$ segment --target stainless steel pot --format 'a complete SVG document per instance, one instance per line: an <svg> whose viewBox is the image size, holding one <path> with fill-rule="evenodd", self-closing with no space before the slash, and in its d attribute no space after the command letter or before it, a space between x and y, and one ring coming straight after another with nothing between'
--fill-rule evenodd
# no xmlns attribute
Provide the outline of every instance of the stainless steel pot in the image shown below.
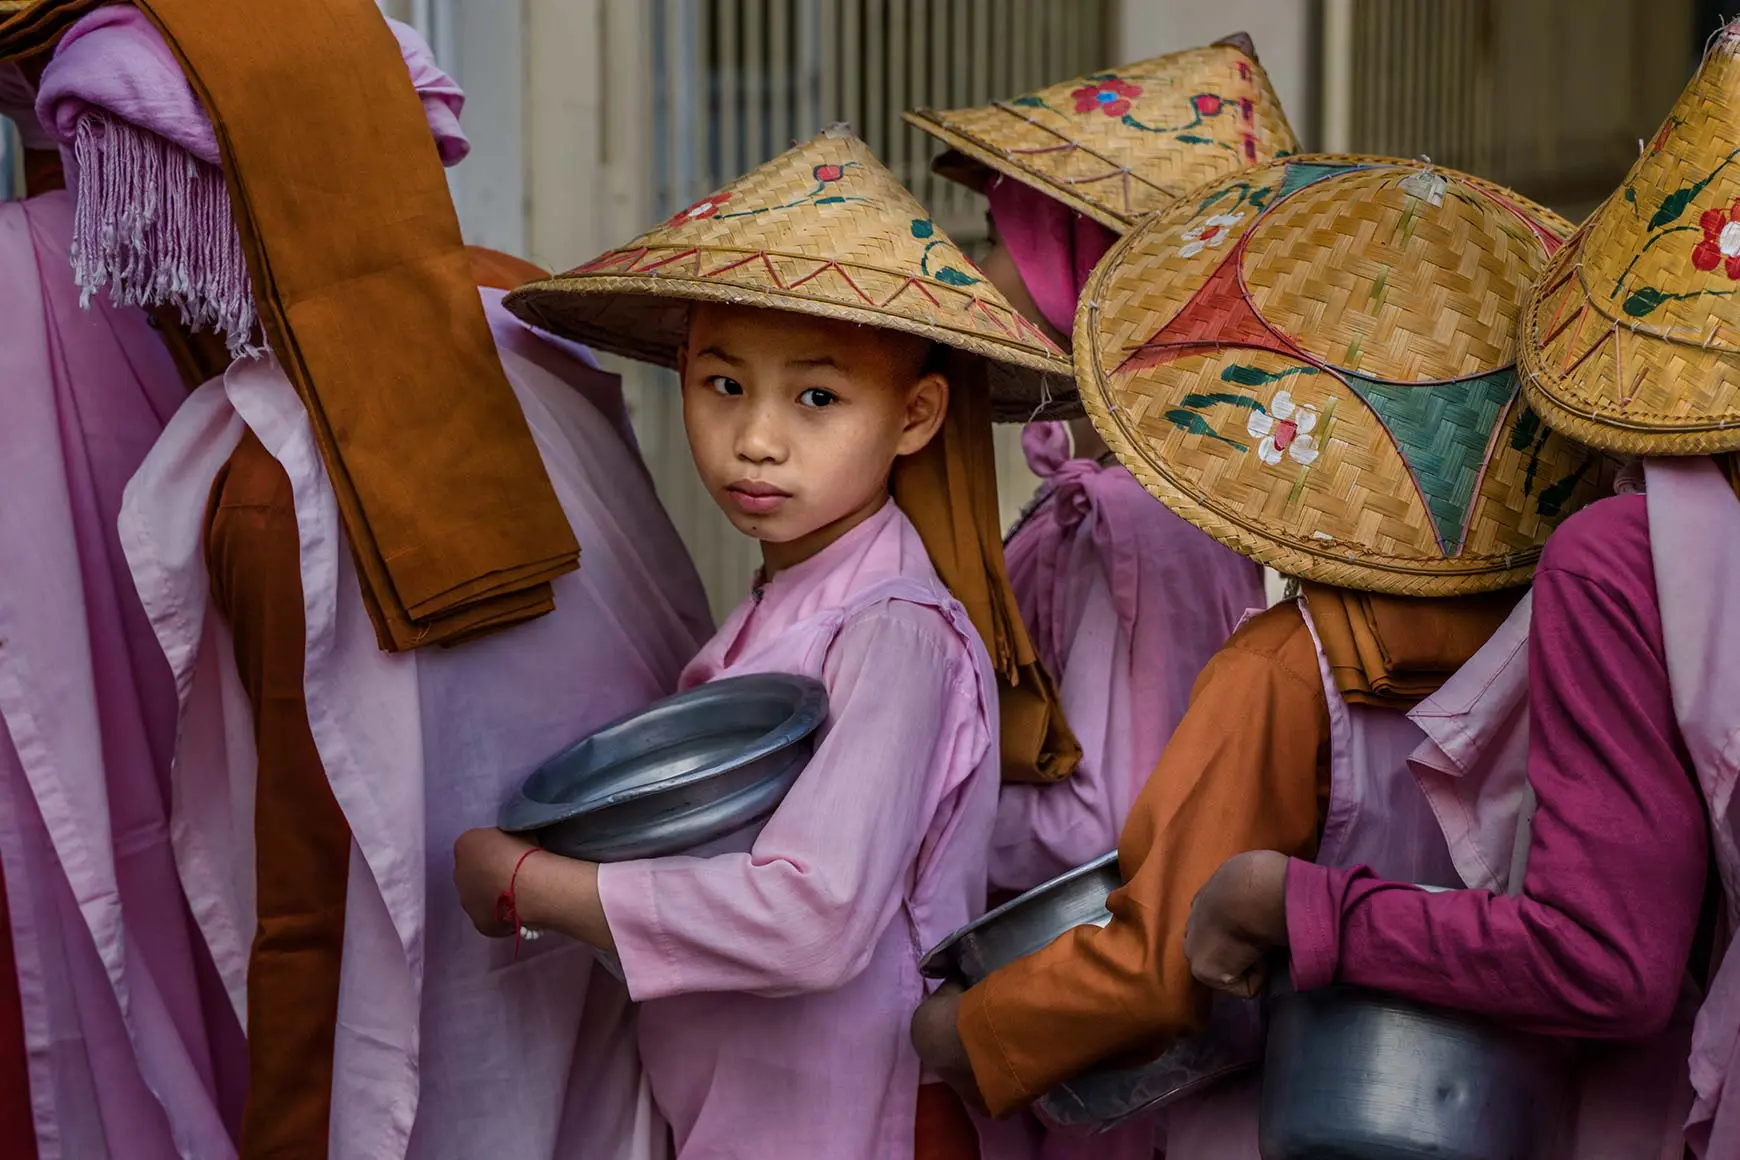
<svg viewBox="0 0 1740 1160"><path fill-rule="evenodd" d="M1077 925L1105 926L1112 918L1105 904L1109 894L1123 884L1115 851L1057 877L992 910L952 934L925 956L919 967L926 977L958 980L970 986L981 981L992 972L1042 948Z"/></svg>
<svg viewBox="0 0 1740 1160"><path fill-rule="evenodd" d="M814 733L828 713L825 687L808 677L770 673L723 679L677 694L604 728L554 756L533 772L502 810L498 824L504 831L533 834L546 849L563 856L606 862L678 854L745 828L771 815L802 771L812 752Z"/></svg>
<svg viewBox="0 0 1740 1160"><path fill-rule="evenodd" d="M1209 1026L1202 1035L1176 1042L1151 1063L1136 1068L1102 1069L1076 1077L1043 1096L1037 1105L1052 1121L1069 1126L1087 1126L1103 1131L1255 1065L1262 1056L1263 1018L1261 1003L1217 996ZM1040 885L959 930L930 951L920 965L925 976L975 985L995 970L1039 950L1078 925L1104 926L1112 919L1105 900L1122 882L1115 851Z"/></svg>
<svg viewBox="0 0 1740 1160"><path fill-rule="evenodd" d="M1287 991L1272 997L1260 1116L1260 1149L1263 1160L1535 1160L1548 1155L1561 1119L1567 1063L1560 1043L1498 1027L1472 1016L1419 1006L1390 996L1343 986L1300 993Z"/></svg>

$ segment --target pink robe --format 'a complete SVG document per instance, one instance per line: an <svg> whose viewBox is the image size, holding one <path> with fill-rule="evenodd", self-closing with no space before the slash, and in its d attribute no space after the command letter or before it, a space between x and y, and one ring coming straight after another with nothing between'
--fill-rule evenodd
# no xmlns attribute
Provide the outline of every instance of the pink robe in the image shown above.
<svg viewBox="0 0 1740 1160"><path fill-rule="evenodd" d="M0 324L9 331L0 345L0 496L0 836L24 1017L32 1100L41 1160L234 1156L229 1124L238 1116L244 1062L239 1031L193 932L169 842L169 762L175 727L174 686L128 576L114 529L124 485L186 394L173 363L142 315L99 304L85 312L66 261L74 210L65 191L0 207Z"/></svg>
<svg viewBox="0 0 1740 1160"><path fill-rule="evenodd" d="M1267 605L1259 566L1222 546L1159 503L1123 468L1067 457L1068 435L1061 424L1034 424L1022 433L1029 464L1045 481L1042 492L1005 547L1011 583L1041 657L1059 683L1063 708L1085 752L1077 774L1057 786L1007 785L1000 798L990 871L994 888L1022 891L1115 848L1123 823L1185 709L1198 672L1227 639L1247 611Z"/></svg>
<svg viewBox="0 0 1740 1160"><path fill-rule="evenodd" d="M961 607L942 586L911 523L892 502L832 545L757 589L684 672L685 687L729 675L769 671L807 674L827 684L831 708L812 759L783 803L760 831L728 838L700 855L603 865L598 883L631 995L641 1002L641 1050L657 1101L673 1124L680 1160L910 1159L920 1064L908 1040L909 1017L926 992L917 964L923 952L982 910L986 892L985 858L999 778L990 662Z"/></svg>
<svg viewBox="0 0 1740 1160"><path fill-rule="evenodd" d="M1342 878L1289 872L1288 910L1301 986L1340 976L1418 999L1485 1013L1530 1029L1594 1040L1583 1052L1580 1110L1567 1152L1578 1160L1679 1160L1685 1141L1710 1160L1740 1155L1740 1118L1725 1086L1740 1039L1740 960L1728 943L1740 891L1740 861L1728 812L1740 766L1740 673L1731 656L1740 627L1740 505L1712 463L1692 460L1647 460L1648 496L1607 500L1572 518L1547 545L1533 598L1436 698L1414 712L1434 741L1416 754L1416 771L1474 891L1428 899L1359 873ZM1727 903L1706 996L1684 978L1711 855ZM1460 966L1453 975L1440 969L1447 955Z"/></svg>
<svg viewBox="0 0 1740 1160"><path fill-rule="evenodd" d="M550 935L523 949L476 935L451 889L451 842L466 828L492 824L502 799L544 756L669 691L709 627L703 595L690 562L654 495L644 468L610 416L622 414L615 380L537 338L499 308L500 292L482 292L505 368L564 509L587 551L582 569L555 582L555 613L454 648L390 655L379 652L304 408L271 360L243 360L190 396L128 489L121 527L129 561L182 695L175 786L177 855L203 930L239 1010L252 928L252 724L222 623L210 610L200 536L211 483L247 425L288 472L295 495L306 620L305 693L314 742L353 835L337 1033L330 1155L334 1160L442 1160L453 1156L551 1160L658 1160L666 1134L639 1072L626 996L579 945Z"/></svg>

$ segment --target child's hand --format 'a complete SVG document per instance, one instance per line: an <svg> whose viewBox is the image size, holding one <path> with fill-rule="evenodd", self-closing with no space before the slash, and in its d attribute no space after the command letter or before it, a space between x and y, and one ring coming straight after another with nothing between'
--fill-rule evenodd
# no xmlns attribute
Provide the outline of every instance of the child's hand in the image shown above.
<svg viewBox="0 0 1740 1160"><path fill-rule="evenodd" d="M972 1070L971 1063L958 1031L956 1021L963 989L956 983L946 983L920 1005L912 1017L910 1031L912 1043L924 1066L932 1073L949 1084L969 1107L984 1112L985 1103Z"/></svg>
<svg viewBox="0 0 1740 1160"><path fill-rule="evenodd" d="M1285 886L1288 857L1276 851L1251 851L1227 859L1195 896L1185 930L1185 951L1195 978L1210 988L1249 998L1261 991L1266 977L1266 961L1270 950L1287 945Z"/></svg>
<svg viewBox="0 0 1740 1160"><path fill-rule="evenodd" d="M460 836L454 844L454 881L464 910L479 932L489 937L506 937L515 933L515 925L504 920L497 910L498 899L509 887L515 866L526 852L536 848L533 843L493 828L472 829Z"/></svg>

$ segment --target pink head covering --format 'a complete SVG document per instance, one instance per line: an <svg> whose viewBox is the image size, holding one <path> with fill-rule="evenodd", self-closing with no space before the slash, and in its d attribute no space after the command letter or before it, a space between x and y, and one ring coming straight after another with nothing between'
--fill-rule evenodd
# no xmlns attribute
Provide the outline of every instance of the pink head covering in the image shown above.
<svg viewBox="0 0 1740 1160"><path fill-rule="evenodd" d="M35 103L36 121L69 154L68 177L78 196L72 252L74 273L86 299L105 284L117 305L128 306L177 305L186 324L223 331L234 354L247 349L255 330L254 303L239 237L232 221L215 130L170 49L150 21L131 6L113 5L90 12L64 35L45 69ZM456 83L436 66L430 49L414 30L388 19L422 103L443 164L456 165L470 149L458 121L465 97Z"/></svg>
<svg viewBox="0 0 1740 1160"><path fill-rule="evenodd" d="M999 175L986 187L992 219L1023 280L1046 321L1065 336L1072 332L1077 300L1093 268L1116 240L1116 235L1106 227L1074 211L1037 189Z"/></svg>

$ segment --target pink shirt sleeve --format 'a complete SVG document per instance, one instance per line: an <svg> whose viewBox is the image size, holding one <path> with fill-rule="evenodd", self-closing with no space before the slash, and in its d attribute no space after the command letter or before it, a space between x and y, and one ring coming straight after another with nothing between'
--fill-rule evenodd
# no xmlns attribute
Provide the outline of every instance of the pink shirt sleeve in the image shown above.
<svg viewBox="0 0 1740 1160"><path fill-rule="evenodd" d="M631 995L638 1001L694 992L742 992L775 997L836 989L860 973L902 904L908 879L946 786L944 770L973 768L954 759L957 746L989 742L958 705L978 706L971 663L952 629L935 609L896 602L862 613L844 627L831 647L822 675L830 695L830 714L810 763L747 853L635 861L601 866L598 887Z"/></svg>
<svg viewBox="0 0 1740 1160"><path fill-rule="evenodd" d="M1538 797L1523 893L1513 898L1476 890L1434 894L1378 880L1364 867L1340 871L1293 860L1287 874L1286 905L1294 983L1302 989L1340 981L1394 993L1422 1002L1487 1014L1527 1030L1573 1036L1632 1039L1658 1031L1671 1016L1692 945L1710 863L1704 810L1675 721L1668 685L1643 496L1608 499L1573 517L1550 539L1535 581L1530 653L1530 780Z"/></svg>
<svg viewBox="0 0 1740 1160"><path fill-rule="evenodd" d="M1062 671L1059 693L1065 715L1083 749L1082 763L1071 777L1054 785L1006 784L1000 790L990 861L990 884L999 890L1024 891L1116 848L1121 822L1136 794L1130 756L1129 638L1122 629L1105 575L1096 563L1091 568L1080 615Z"/></svg>

